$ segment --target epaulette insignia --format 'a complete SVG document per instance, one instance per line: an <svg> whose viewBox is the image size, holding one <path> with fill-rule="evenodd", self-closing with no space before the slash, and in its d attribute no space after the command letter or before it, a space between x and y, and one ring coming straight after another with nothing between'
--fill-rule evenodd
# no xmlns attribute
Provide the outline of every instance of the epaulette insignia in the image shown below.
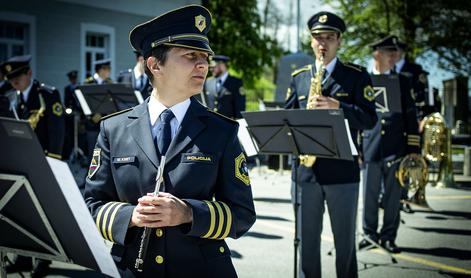
<svg viewBox="0 0 471 278"><path fill-rule="evenodd" d="M245 156L242 152L235 159L235 177L242 181L245 185L250 186L250 180L248 174L248 169Z"/></svg>
<svg viewBox="0 0 471 278"><path fill-rule="evenodd" d="M133 107L119 111L113 113L102 117L101 120L102 121L104 120L120 114L124 113L133 109Z"/></svg>
<svg viewBox="0 0 471 278"><path fill-rule="evenodd" d="M345 63L344 65L348 67L356 70L360 72L362 72L364 69L365 68L361 66L356 64L350 63Z"/></svg>
<svg viewBox="0 0 471 278"><path fill-rule="evenodd" d="M291 76L293 76L293 77L300 73L305 71L309 71L311 69L311 65L308 65L306 66L294 71L295 72L292 72Z"/></svg>
<svg viewBox="0 0 471 278"><path fill-rule="evenodd" d="M40 88L50 93L53 93L56 89L55 87L47 85L48 84L41 83L40 86Z"/></svg>

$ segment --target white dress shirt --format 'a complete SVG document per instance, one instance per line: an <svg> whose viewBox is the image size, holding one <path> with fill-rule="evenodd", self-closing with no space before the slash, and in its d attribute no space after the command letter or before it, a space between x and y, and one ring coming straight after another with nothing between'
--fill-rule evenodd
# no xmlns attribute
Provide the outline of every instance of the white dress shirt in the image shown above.
<svg viewBox="0 0 471 278"><path fill-rule="evenodd" d="M151 96L149 100L148 107L149 114L150 118L150 122L152 129L152 135L154 139L156 136L155 131L155 127L158 121L160 120L159 117L162 112L167 109L171 110L175 117L170 121L172 140L177 132L191 103L190 99L187 99L169 108L168 108L157 100L154 96Z"/></svg>

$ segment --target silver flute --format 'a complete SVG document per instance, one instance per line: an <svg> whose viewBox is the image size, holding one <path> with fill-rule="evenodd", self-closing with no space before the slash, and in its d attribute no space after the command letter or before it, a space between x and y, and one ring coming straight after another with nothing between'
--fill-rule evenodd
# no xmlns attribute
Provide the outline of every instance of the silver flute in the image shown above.
<svg viewBox="0 0 471 278"><path fill-rule="evenodd" d="M152 228L145 227L142 235L141 240L139 251L135 263L135 267L139 272L143 271L144 260L144 256L146 255L150 237L150 235L152 232ZM161 158L160 164L157 170L157 173L155 181L155 188L152 196L157 196L161 190L163 186L163 180L164 169L166 158L167 157L163 156Z"/></svg>

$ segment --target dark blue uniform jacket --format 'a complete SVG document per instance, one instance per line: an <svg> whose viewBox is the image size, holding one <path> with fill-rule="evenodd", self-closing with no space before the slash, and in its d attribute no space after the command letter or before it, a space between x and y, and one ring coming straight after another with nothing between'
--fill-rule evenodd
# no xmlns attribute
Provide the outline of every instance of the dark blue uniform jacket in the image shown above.
<svg viewBox="0 0 471 278"><path fill-rule="evenodd" d="M340 109L342 109L345 117L349 122L352 138L356 143L359 130L368 129L373 127L377 120L374 103L370 77L366 70L356 65L350 64L345 64L338 60L332 73L323 85L322 92L323 96L330 96L340 101ZM316 181L323 185L328 184L353 183L359 181L359 168L357 159L355 156L353 161L339 160L323 158L318 158L312 168L307 168L301 165L298 170L298 182L311 182ZM288 97L285 104L285 108L291 109L296 108L306 108L310 88L311 78L316 72L315 65L309 65L293 72L291 84L288 90Z"/></svg>
<svg viewBox="0 0 471 278"><path fill-rule="evenodd" d="M135 227L127 229L138 198L154 191L156 174L159 161L152 137L147 101L129 110L103 120L100 125L100 132L94 154L92 164L99 167L91 167L86 183L84 197L99 230L105 239L113 242L112 254L118 266L126 277L236 277L235 271L230 258L230 251L223 238L228 237L237 238L243 235L255 221L255 214L250 184L244 157L237 136L238 124L233 121L209 111L192 98L191 104L180 127L167 152L167 160L164 173L165 191L170 193L183 200L193 208L193 223L189 224L154 230L151 236L148 252L145 256L144 271L139 274L134 268L143 229Z"/></svg>

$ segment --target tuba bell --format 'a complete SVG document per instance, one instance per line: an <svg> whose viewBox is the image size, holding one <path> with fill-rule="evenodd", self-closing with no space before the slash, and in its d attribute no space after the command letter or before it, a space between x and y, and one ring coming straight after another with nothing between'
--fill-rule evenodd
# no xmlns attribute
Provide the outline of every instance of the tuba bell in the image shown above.
<svg viewBox="0 0 471 278"><path fill-rule="evenodd" d="M440 113L433 113L424 118L424 123L423 140L422 153L425 159L428 163L430 169L437 173L436 178L431 180L431 182L434 186L441 187L449 187L453 182L453 176L451 158L451 131L446 127L445 120Z"/></svg>
<svg viewBox="0 0 471 278"><path fill-rule="evenodd" d="M408 190L409 199L405 202L424 207L430 208L426 200L425 195L425 188L427 184L428 180L428 168L425 160L422 156L418 154L413 153L405 156L402 160L396 173L396 176L401 186L407 188Z"/></svg>

